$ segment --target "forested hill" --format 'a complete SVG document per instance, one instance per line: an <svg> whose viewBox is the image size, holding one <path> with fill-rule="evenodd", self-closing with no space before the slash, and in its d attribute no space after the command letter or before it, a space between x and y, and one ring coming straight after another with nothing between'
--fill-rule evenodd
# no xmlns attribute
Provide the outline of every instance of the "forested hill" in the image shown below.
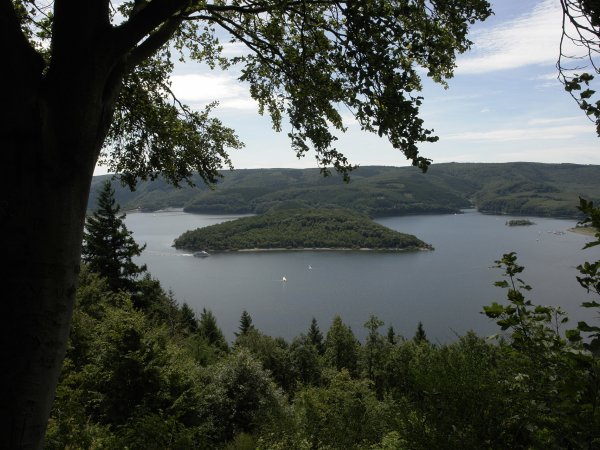
<svg viewBox="0 0 600 450"><path fill-rule="evenodd" d="M391 230L374 222L366 216L346 210L311 209L285 210L268 212L263 215L243 218L185 232L175 240L174 246L179 249L218 251L245 250L318 249L363 249L396 251L426 249L432 248L414 236Z"/></svg>
<svg viewBox="0 0 600 450"><path fill-rule="evenodd" d="M254 169L227 171L213 191L197 182L198 187L177 189L160 180L140 183L136 191L132 193L115 181L116 199L126 209L158 210L171 207L197 213L262 213L276 206L321 208L340 207L351 209L373 217L378 216L423 213L452 213L462 208L475 207L483 212L563 217L577 215L578 196L594 200L600 199L600 166L564 164L516 163L449 163L432 165L426 175L413 167L364 166L353 172L351 183L345 184L338 176L322 177L317 169ZM89 205L94 205L100 183L106 176L94 178Z"/></svg>

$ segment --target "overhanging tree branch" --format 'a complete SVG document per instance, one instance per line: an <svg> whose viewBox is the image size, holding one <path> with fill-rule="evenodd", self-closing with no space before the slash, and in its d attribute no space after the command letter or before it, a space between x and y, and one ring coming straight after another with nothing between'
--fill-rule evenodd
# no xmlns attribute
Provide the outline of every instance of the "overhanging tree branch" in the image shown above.
<svg viewBox="0 0 600 450"><path fill-rule="evenodd" d="M273 4L267 4L259 6L245 6L229 4L231 5L223 4L224 5L208 4L205 6L205 10L211 12L234 12L242 14L257 14L266 13L278 10L290 9L296 6L303 5L307 3L311 5L333 5L341 3L333 0L329 1L325 0L314 1L308 0L299 0L297 1L283 1Z"/></svg>
<svg viewBox="0 0 600 450"><path fill-rule="evenodd" d="M127 58L127 66L130 69L138 65L143 61L149 58L165 44L173 35L184 19L184 15L180 14L167 20L155 31L150 34L146 40L132 50L131 54Z"/></svg>
<svg viewBox="0 0 600 450"><path fill-rule="evenodd" d="M559 58L557 62L557 67L559 71L559 79L590 120L595 123L598 136L600 136L600 100L594 101L592 99L596 92L592 87L593 80L600 74L598 59L600 54L600 7L595 0L560 0L563 13ZM569 62L574 62L574 65L568 66Z"/></svg>
<svg viewBox="0 0 600 450"><path fill-rule="evenodd" d="M131 16L129 20L114 29L114 36L118 55L125 55L149 34L166 22L172 18L181 14L184 9L192 3L190 0L153 0Z"/></svg>

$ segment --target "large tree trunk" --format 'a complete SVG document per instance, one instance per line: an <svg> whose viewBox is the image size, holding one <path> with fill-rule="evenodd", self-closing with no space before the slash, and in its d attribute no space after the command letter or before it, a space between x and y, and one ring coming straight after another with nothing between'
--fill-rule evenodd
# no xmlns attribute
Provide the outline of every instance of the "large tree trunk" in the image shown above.
<svg viewBox="0 0 600 450"><path fill-rule="evenodd" d="M9 202L4 204L2 234L6 242L3 250L8 269L4 272L2 313L0 321L0 337L3 366L0 377L0 448L40 448L66 347L75 295L82 232L89 182L83 177L63 177L58 172L22 177L19 181L11 173L7 176L14 183L9 192L4 182L2 193L11 193ZM16 166L10 165L9 172L13 171Z"/></svg>
<svg viewBox="0 0 600 450"><path fill-rule="evenodd" d="M101 66L92 64L82 68L81 60L77 60L77 66L65 66L63 71L44 74L37 85L2 97L7 100L2 107L12 112L11 116L0 124L0 146L5 164L0 183L0 230L4 260L8 267L3 273L0 327L0 356L3 368L0 372L0 449L36 449L41 447L67 343L79 269L81 242L90 185L96 160L105 135L113 96L107 96ZM17 92L32 94L23 96Z"/></svg>
<svg viewBox="0 0 600 450"><path fill-rule="evenodd" d="M150 56L167 41L184 18L174 14L190 2L182 0L140 3L140 10L122 26L111 26L111 5L107 0L55 1L52 19L50 50L45 61L37 50L11 0L0 0L0 52L4 64L0 72L0 148L4 165L0 183L0 233L4 260L8 267L3 273L0 317L0 449L36 449L41 447L66 347L74 303L86 206L94 167L109 127L124 73Z"/></svg>

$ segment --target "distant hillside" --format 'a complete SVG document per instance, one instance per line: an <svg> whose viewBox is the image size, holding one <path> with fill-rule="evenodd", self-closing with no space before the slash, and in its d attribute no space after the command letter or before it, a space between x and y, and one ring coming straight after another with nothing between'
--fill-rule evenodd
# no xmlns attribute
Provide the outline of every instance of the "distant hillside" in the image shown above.
<svg viewBox="0 0 600 450"><path fill-rule="evenodd" d="M343 207L374 217L381 216L426 213L451 213L467 207L475 207L482 212L492 213L563 217L578 216L577 207L579 195L594 200L600 199L600 166L564 164L518 163L449 163L432 165L426 175L413 167L400 167L364 166L353 172L351 183L345 184L338 176L322 177L317 169L253 169L224 172L224 177L212 191L198 181L198 187L176 189L161 180L141 183L133 193L115 182L117 200L126 209L140 209L150 211L168 208L182 208L186 211L197 213L262 213L274 207L321 208ZM89 204L94 206L99 184L107 177L94 177Z"/></svg>
<svg viewBox="0 0 600 450"><path fill-rule="evenodd" d="M432 249L429 245L414 236L394 231L376 223L366 216L346 210L332 209L315 209L286 210L268 212L263 215L243 218L186 232L176 239L174 244L176 248L194 251L202 250L209 251L300 249L341 249L404 250Z"/></svg>

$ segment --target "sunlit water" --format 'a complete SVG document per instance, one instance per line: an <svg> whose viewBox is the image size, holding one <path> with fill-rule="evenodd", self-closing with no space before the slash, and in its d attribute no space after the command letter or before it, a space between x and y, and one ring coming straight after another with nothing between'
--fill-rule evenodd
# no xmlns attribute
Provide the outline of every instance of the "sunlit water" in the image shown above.
<svg viewBox="0 0 600 450"><path fill-rule="evenodd" d="M501 270L490 268L503 253L515 250L526 269L522 276L534 288L528 295L536 303L561 306L570 313L571 323L589 317L591 311L581 309L578 305L588 297L576 280L576 266L586 260L600 259L597 248L581 251L589 237L567 231L576 221L540 218L531 218L536 224L532 226L508 227L504 223L512 217L487 215L467 211L457 215L429 215L383 218L377 221L392 229L413 234L434 246L436 251L403 253L355 252L282 252L214 254L206 258L198 258L172 247L173 240L184 231L229 220L239 216L195 215L178 212L128 213L126 223L137 242L148 245L139 261L146 263L151 274L162 282L163 288L172 290L180 303L186 302L199 313L204 308L212 310L228 339L232 339L244 309L249 312L256 327L270 335L291 338L307 330L313 315L318 321L322 330L326 331L333 317L338 313L361 339L364 335L363 323L374 313L388 325L393 325L397 332L407 337L413 336L418 321L422 321L429 339L447 343L471 329L485 335L498 332L496 325L480 313L483 305L504 300L505 292L492 284L501 278Z"/></svg>

